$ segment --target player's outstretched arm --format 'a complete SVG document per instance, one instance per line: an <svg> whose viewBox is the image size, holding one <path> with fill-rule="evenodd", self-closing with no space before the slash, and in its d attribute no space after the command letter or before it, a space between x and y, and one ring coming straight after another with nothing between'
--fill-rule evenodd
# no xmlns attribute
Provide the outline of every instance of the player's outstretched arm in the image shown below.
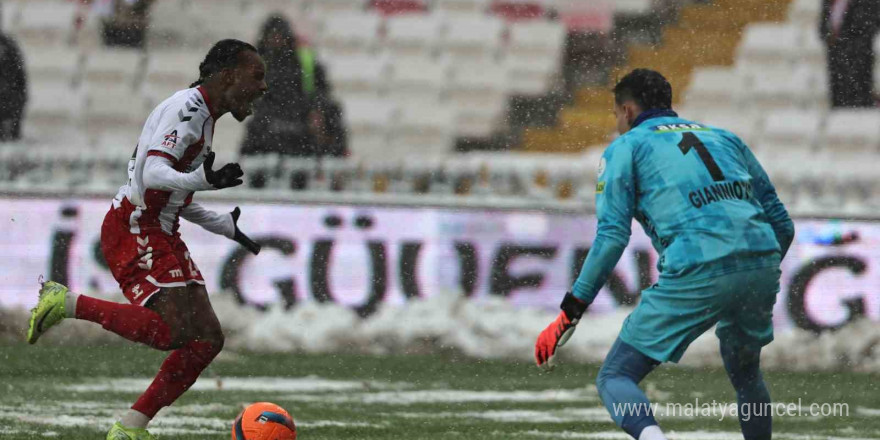
<svg viewBox="0 0 880 440"><path fill-rule="evenodd" d="M180 211L180 216L190 222L198 225L212 233L224 236L230 239L234 239L235 231L235 221L230 213L221 214L207 209L197 203L192 202Z"/></svg>
<svg viewBox="0 0 880 440"><path fill-rule="evenodd" d="M234 240L256 255L260 252L261 246L242 233L237 224L238 219L242 213L238 206L231 212L224 214L220 214L209 210L196 203L191 203L181 210L180 216L185 219L202 227L211 232Z"/></svg>
<svg viewBox="0 0 880 440"><path fill-rule="evenodd" d="M547 369L552 368L551 361L558 347L562 346L573 333L575 326L600 289L605 283L621 256L629 240L635 204L635 184L632 159L632 150L630 145L619 139L608 148L603 156L598 175L597 198L597 212L598 222L597 235L571 292L567 293L561 305L562 313L539 335L535 349L535 357L537 365Z"/></svg>
<svg viewBox="0 0 880 440"><path fill-rule="evenodd" d="M193 192L198 191L211 190L216 189L207 180L202 167L190 173L183 173L178 171L173 168L172 161L164 155L159 154L155 154L151 151L148 155L145 161L143 173L143 179L144 185L148 188L169 191L180 190Z"/></svg>

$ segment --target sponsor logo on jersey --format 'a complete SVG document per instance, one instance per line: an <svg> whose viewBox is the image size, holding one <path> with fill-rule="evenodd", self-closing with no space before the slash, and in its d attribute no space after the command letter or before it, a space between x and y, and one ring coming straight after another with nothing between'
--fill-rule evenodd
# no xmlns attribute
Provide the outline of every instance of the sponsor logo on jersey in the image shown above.
<svg viewBox="0 0 880 440"><path fill-rule="evenodd" d="M702 207L718 201L729 200L750 200L753 196L752 184L748 181L733 181L720 183L707 186L697 191L693 191L688 194L688 198L693 206L698 209Z"/></svg>
<svg viewBox="0 0 880 440"><path fill-rule="evenodd" d="M652 131L657 132L670 132L693 131L708 131L711 129L700 124L692 123L677 123L675 124L670 124L660 125L652 127Z"/></svg>
<svg viewBox="0 0 880 440"><path fill-rule="evenodd" d="M161 146L171 149L175 147L177 143L180 138L176 129L170 133L164 136L164 140Z"/></svg>
<svg viewBox="0 0 880 440"><path fill-rule="evenodd" d="M144 292L141 288L140 284L137 284L132 287L131 291L134 296L134 300L136 300L141 296L145 293Z"/></svg>

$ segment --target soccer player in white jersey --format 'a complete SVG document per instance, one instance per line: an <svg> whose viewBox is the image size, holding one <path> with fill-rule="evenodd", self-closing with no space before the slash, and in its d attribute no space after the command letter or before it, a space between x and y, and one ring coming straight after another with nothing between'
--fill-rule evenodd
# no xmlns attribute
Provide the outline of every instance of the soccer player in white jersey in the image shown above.
<svg viewBox="0 0 880 440"><path fill-rule="evenodd" d="M219 41L212 47L199 67L200 77L189 89L179 91L156 107L148 117L129 165L129 181L120 188L102 225L101 247L110 269L130 304L115 303L72 293L64 286L50 281L43 284L38 304L32 312L28 332L28 342L34 344L42 334L65 318L88 319L125 338L160 350L171 351L152 384L107 435L107 440L152 440L145 427L160 409L170 405L191 386L224 346L224 335L210 303L203 279L178 231L180 216L210 231L238 241L256 254L260 248L239 231L237 222L240 211L220 214L208 210L191 201L195 192L221 189L241 185L243 173L237 163L213 170L214 154L211 149L215 120L229 112L240 122L252 113L254 102L266 92L265 63L251 44L232 39Z"/></svg>

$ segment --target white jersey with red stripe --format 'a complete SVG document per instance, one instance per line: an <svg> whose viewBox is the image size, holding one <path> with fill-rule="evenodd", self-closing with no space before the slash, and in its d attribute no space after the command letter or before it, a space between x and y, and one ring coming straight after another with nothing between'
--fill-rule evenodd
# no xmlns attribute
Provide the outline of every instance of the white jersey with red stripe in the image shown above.
<svg viewBox="0 0 880 440"><path fill-rule="evenodd" d="M166 234L173 234L178 230L181 211L190 204L194 190L150 188L144 183L144 168L148 157L157 156L168 161L175 171L182 173L191 173L200 167L211 148L215 119L210 111L208 98L201 86L179 91L161 103L149 115L139 139L137 147L128 164L128 182L120 188L113 202L114 207L126 209L128 213L130 232L137 234L160 228Z"/></svg>

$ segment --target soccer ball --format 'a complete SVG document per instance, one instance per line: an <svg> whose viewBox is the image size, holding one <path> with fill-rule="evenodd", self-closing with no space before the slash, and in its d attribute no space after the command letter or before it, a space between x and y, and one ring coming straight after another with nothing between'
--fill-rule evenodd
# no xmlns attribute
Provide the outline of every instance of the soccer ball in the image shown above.
<svg viewBox="0 0 880 440"><path fill-rule="evenodd" d="M295 425L292 418L287 411L275 404L266 402L259 402L247 406L237 417L232 428L232 440L295 440L297 435Z"/></svg>

